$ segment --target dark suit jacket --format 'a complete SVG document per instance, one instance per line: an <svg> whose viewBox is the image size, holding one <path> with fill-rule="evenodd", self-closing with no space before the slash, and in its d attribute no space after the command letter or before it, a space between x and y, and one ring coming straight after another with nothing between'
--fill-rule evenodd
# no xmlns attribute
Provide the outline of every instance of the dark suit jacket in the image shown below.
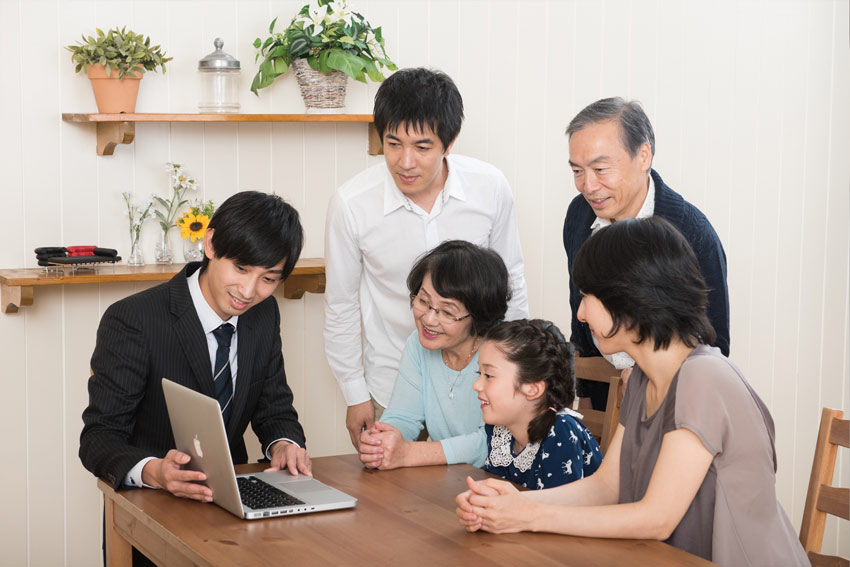
<svg viewBox="0 0 850 567"><path fill-rule="evenodd" d="M88 384L90 402L83 414L84 427L81 434L79 455L84 466L95 475L108 480L119 489L128 471L146 456L162 457L175 446L161 386L164 377L214 398L211 362L206 339L189 292L186 277L201 265L194 262L165 283L123 299L110 306L101 319L91 363L92 374ZM288 438L304 446L304 435L293 406L293 395L286 381L280 340L280 315L276 300L271 296L238 318L238 373L232 411L227 431L232 458L235 464L248 462L243 436L249 420L265 451L270 443L281 438Z"/></svg>

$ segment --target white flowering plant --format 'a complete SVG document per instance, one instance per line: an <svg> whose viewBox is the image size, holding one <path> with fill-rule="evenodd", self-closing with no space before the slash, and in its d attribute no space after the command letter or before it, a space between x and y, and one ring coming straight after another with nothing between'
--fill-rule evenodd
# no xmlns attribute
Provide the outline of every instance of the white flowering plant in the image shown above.
<svg viewBox="0 0 850 567"><path fill-rule="evenodd" d="M129 223L129 229L132 247L138 244L141 227L145 220L150 216L153 205L153 198L149 199L141 205L136 204L130 192L123 192L122 195L126 204Z"/></svg>
<svg viewBox="0 0 850 567"><path fill-rule="evenodd" d="M181 164L168 162L164 165L169 174L171 190L171 198L167 199L154 195L153 198L157 204L162 210L157 208L153 211L157 217L164 234L167 234L171 228L175 227L175 220L181 207L189 202L184 197L189 190L197 190L198 187L196 181L186 173Z"/></svg>
<svg viewBox="0 0 850 567"><path fill-rule="evenodd" d="M381 27L374 28L362 15L349 9L345 0L311 0L309 4L303 6L284 31L277 34L274 30L277 19L272 20L269 29L270 38L257 38L253 44L259 51L254 59L264 58L251 84L251 91L258 95L258 90L270 86L278 76L284 74L295 59L305 58L312 68L325 73L340 71L361 82L366 82L367 77L376 83L384 80L382 69L396 70L397 66L388 57L385 50Z"/></svg>

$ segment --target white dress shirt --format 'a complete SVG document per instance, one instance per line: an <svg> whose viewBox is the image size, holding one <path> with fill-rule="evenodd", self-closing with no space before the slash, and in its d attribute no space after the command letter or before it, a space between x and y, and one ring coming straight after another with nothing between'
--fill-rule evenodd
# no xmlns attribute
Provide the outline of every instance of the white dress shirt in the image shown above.
<svg viewBox="0 0 850 567"><path fill-rule="evenodd" d="M445 240L460 239L490 248L500 254L509 271L513 296L506 316L508 320L528 317L528 300L513 198L507 179L496 167L473 158L451 154L446 157L448 168L446 184L428 213L407 198L397 187L386 165L382 163L365 170L340 187L330 201L326 219L325 257L326 269L325 350L331 369L338 381L347 405L368 401L371 395L382 406L389 404L405 340L415 328L406 281L409 271L419 257Z"/></svg>
<svg viewBox="0 0 850 567"><path fill-rule="evenodd" d="M648 191L642 206L635 218L640 219L652 217L654 213L655 189L654 181L651 175L648 176L649 182ZM619 370L634 367L634 361L626 352L619 352L611 354L601 353L603 357ZM610 219L597 217L591 226L592 234L604 227L612 224ZM598 339L593 335L593 340L598 349Z"/></svg>

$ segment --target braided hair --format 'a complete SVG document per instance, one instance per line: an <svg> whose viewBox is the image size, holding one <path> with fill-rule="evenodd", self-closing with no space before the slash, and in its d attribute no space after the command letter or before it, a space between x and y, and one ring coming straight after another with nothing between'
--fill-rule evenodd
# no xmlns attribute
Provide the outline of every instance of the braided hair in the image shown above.
<svg viewBox="0 0 850 567"><path fill-rule="evenodd" d="M529 383L543 381L546 386L544 395L538 401L537 414L530 422L528 428L529 443L542 441L556 420L556 412L571 405L575 398L575 387L576 383L574 365L575 350L572 344L566 341L558 327L549 321L539 319L527 320L523 319L501 323L488 330L484 340L491 341L517 368L516 387Z"/></svg>

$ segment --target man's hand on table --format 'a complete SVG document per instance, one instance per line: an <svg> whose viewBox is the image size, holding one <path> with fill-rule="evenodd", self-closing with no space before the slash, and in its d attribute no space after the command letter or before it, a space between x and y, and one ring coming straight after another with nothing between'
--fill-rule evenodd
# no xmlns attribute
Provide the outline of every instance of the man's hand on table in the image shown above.
<svg viewBox="0 0 850 567"><path fill-rule="evenodd" d="M289 471L293 475L297 475L301 473L312 477L312 463L310 458L305 449L287 441L282 440L274 443L271 447L270 453L271 457L271 463L270 467L266 469L266 472L284 469Z"/></svg>
<svg viewBox="0 0 850 567"><path fill-rule="evenodd" d="M191 458L188 454L172 449L167 454L164 459L154 459L146 463L142 471L142 479L145 484L168 491L176 496L206 502L212 502L212 492L209 487L196 483L206 480L206 475L201 472L181 468L190 462Z"/></svg>

